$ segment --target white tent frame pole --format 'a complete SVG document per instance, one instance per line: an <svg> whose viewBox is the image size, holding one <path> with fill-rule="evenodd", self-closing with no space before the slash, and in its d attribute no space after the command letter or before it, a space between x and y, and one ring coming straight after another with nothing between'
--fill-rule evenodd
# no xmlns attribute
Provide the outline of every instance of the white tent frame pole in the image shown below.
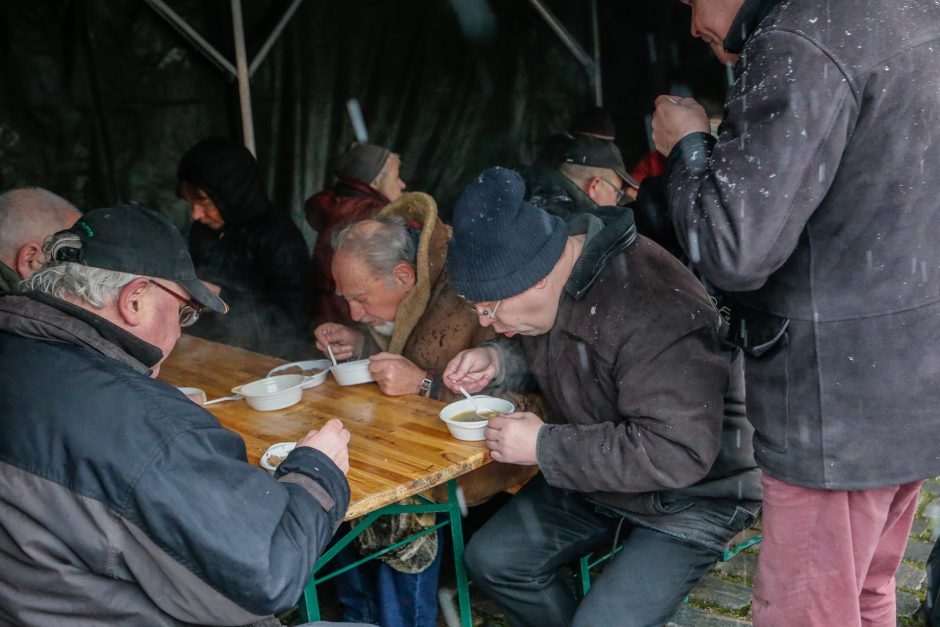
<svg viewBox="0 0 940 627"><path fill-rule="evenodd" d="M242 12L240 0L231 0L232 19L235 47L236 65L232 64L181 17L162 0L145 0L150 6L187 40L230 78L234 78L238 81L239 98L244 144L254 156L256 152L250 94L250 78L265 58L282 33L287 24L296 12L303 0L293 0L267 39L259 52L249 66L247 58Z"/></svg>
<svg viewBox="0 0 940 627"><path fill-rule="evenodd" d="M252 154L256 155L248 69L241 5L241 0L231 0L232 21L234 38L239 98L244 145Z"/></svg>
<svg viewBox="0 0 940 627"><path fill-rule="evenodd" d="M592 70L592 76L595 93L595 105L599 107L603 105L602 81L601 62L600 39L599 24L597 6L597 0L590 0L593 35L593 48L594 56Z"/></svg>
<svg viewBox="0 0 940 627"><path fill-rule="evenodd" d="M248 71L249 77L253 75L283 31L287 24L293 16L304 0L293 0L293 1L271 33L268 38L251 63Z"/></svg>
<svg viewBox="0 0 940 627"><path fill-rule="evenodd" d="M221 70L234 79L237 75L236 67L202 37L181 17L161 0L145 0L148 4L186 39L202 52Z"/></svg>
<svg viewBox="0 0 940 627"><path fill-rule="evenodd" d="M537 11L543 18L549 26L559 37L581 64L590 69L593 65L593 61L591 57L568 31L565 27L543 3L542 0L530 0L530 2Z"/></svg>

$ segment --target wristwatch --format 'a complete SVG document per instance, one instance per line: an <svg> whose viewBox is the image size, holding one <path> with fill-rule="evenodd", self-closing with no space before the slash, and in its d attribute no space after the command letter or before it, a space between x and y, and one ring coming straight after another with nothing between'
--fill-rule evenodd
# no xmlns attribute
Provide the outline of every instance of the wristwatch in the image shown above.
<svg viewBox="0 0 940 627"><path fill-rule="evenodd" d="M431 372L426 372L426 375L419 387L418 396L429 397L430 391L433 381L433 376Z"/></svg>

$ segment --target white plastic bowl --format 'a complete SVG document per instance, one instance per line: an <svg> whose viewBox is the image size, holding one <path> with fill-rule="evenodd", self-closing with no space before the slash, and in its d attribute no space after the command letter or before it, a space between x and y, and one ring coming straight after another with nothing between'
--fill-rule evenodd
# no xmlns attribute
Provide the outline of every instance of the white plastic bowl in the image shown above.
<svg viewBox="0 0 940 627"><path fill-rule="evenodd" d="M472 400L464 399L454 402L444 407L439 414L441 420L445 422L452 436L459 440L474 441L485 440L484 432L489 420L484 420L469 422L455 422L450 419L456 416L471 411L476 407L482 410L493 410L501 413L512 413L515 409L514 404L506 400L488 396L473 396Z"/></svg>
<svg viewBox="0 0 940 627"><path fill-rule="evenodd" d="M303 373L305 380L302 388L307 389L315 387L323 383L326 379L331 363L329 360L322 359L320 360L312 360L293 362L274 368L268 372L268 376L271 377L289 371L300 369ZM313 375L306 374L314 371L322 371L317 374ZM287 374L295 374L292 371Z"/></svg>
<svg viewBox="0 0 940 627"><path fill-rule="evenodd" d="M330 368L330 370L339 384L345 386L360 384L375 381L368 367L371 361L367 359L341 363Z"/></svg>
<svg viewBox="0 0 940 627"><path fill-rule="evenodd" d="M207 400L207 396L204 390L194 387L178 387L177 389L192 401L199 405L203 405Z"/></svg>
<svg viewBox="0 0 940 627"><path fill-rule="evenodd" d="M260 411L272 411L285 408L298 403L302 397L305 378L301 375L279 375L262 379L232 388L233 393L243 395L247 403L253 408Z"/></svg>
<svg viewBox="0 0 940 627"><path fill-rule="evenodd" d="M261 458L260 465L273 475L278 466L296 446L296 442L280 442L270 446ZM271 457L282 458L276 463L271 463Z"/></svg>

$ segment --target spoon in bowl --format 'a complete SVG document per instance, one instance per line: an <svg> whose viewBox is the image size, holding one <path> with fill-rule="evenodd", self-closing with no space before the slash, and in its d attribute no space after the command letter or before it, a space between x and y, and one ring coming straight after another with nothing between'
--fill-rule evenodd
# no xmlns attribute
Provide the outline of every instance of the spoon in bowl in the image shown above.
<svg viewBox="0 0 940 627"><path fill-rule="evenodd" d="M476 403L474 397L462 386L458 386L460 391L472 404L474 409L474 413L482 419L484 418L479 407Z"/></svg>
<svg viewBox="0 0 940 627"><path fill-rule="evenodd" d="M333 352L330 344L328 342L327 347L327 348L330 360L332 361L333 366L337 366L339 364L338 363Z"/></svg>

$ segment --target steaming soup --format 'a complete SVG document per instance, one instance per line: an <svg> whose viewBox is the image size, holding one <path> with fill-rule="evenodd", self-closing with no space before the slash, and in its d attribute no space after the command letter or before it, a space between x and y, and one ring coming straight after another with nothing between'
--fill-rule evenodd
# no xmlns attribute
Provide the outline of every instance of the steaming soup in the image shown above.
<svg viewBox="0 0 940 627"><path fill-rule="evenodd" d="M500 411L484 409L478 413L472 410L462 412L451 417L448 420L452 422L473 422L486 421L495 416L500 414Z"/></svg>

